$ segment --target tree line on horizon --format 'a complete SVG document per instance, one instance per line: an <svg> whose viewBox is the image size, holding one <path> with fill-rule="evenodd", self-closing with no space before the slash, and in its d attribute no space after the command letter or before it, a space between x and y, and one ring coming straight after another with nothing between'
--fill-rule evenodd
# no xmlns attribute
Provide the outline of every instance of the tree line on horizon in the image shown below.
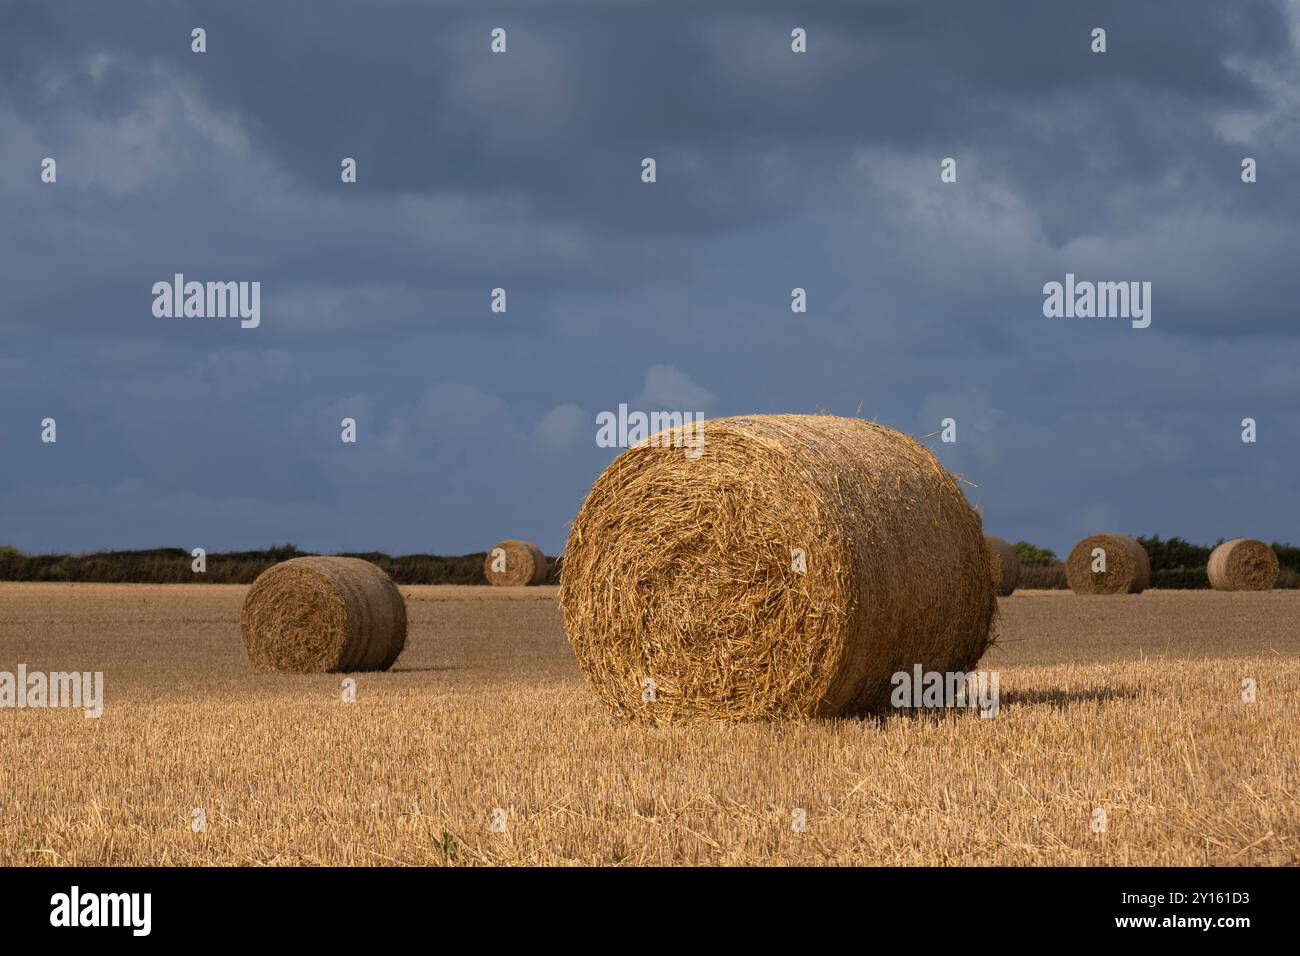
<svg viewBox="0 0 1300 956"><path fill-rule="evenodd" d="M283 561L315 554L287 544L260 550L206 554L206 572L194 572L191 552L178 548L99 552L86 554L53 554L27 555L10 546L0 546L0 581L102 583L188 583L249 584L266 569ZM362 558L379 566L398 584L488 584L484 572L485 552L456 556L421 554L392 556L379 552L348 552L338 556ZM548 557L549 569L547 583L558 583L558 559Z"/></svg>
<svg viewBox="0 0 1300 956"><path fill-rule="evenodd" d="M202 583L247 584L272 565L293 558L314 554L288 544L258 550L207 554L205 573L193 572L190 552L179 548L95 552L87 554L25 554L11 546L0 546L0 581L102 583ZM379 552L353 552L340 555L365 559L384 569L397 584L488 584L484 571L485 552L454 556L419 554L392 556ZM1213 547L1194 544L1176 536L1166 539L1155 535L1136 538L1150 557L1153 588L1210 588L1206 567ZM1067 588L1063 561L1051 550L1021 540L1012 545L1022 563L1020 588ZM1273 542L1281 567L1279 588L1300 588L1300 547ZM550 556L547 583L559 582L561 559Z"/></svg>
<svg viewBox="0 0 1300 956"><path fill-rule="evenodd" d="M1151 570L1151 587L1177 589L1209 589L1210 585L1207 570L1210 554L1223 539L1210 546L1198 545L1176 536L1166 539L1152 536L1134 536L1147 553ZM1012 545L1022 564L1018 588L1068 588L1064 562L1050 549L1039 548L1026 541L1019 541ZM1280 570L1277 588L1300 588L1300 547L1274 542L1270 546L1279 559Z"/></svg>

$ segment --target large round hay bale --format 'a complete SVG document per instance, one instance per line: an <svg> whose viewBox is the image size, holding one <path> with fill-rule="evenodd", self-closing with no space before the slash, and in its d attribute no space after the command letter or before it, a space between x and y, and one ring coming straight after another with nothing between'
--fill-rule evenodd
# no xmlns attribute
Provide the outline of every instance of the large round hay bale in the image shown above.
<svg viewBox="0 0 1300 956"><path fill-rule="evenodd" d="M1010 544L1000 537L993 535L985 535L985 540L989 550L991 567L995 590L999 596L1008 596L1013 593L1018 583L1020 572L1020 559Z"/></svg>
<svg viewBox="0 0 1300 956"><path fill-rule="evenodd" d="M360 559L340 557L300 557L274 565L257 577L244 600L240 618L241 632L251 662L257 670L305 673L387 670L397 658L405 644L407 621L404 599L388 575L378 566Z"/></svg>
<svg viewBox="0 0 1300 956"><path fill-rule="evenodd" d="M1130 536L1119 534L1098 534L1084 538L1073 548L1066 562L1066 576L1073 593L1084 595L1105 594L1136 594L1144 590L1150 583L1150 567L1148 555L1142 545ZM1099 556L1093 554L1097 548L1104 552L1104 571L1093 571L1094 561L1099 563Z"/></svg>
<svg viewBox="0 0 1300 956"><path fill-rule="evenodd" d="M673 428L620 454L597 480L572 527L564 553L561 602L567 632L579 663L596 694L624 717L656 724L683 721L846 715L883 711L889 707L892 676L900 671L966 671L975 665L991 641L996 602L980 519L955 481L928 450L908 436L867 421L819 415L768 415L705 421L701 443L685 443Z"/></svg>
<svg viewBox="0 0 1300 956"><path fill-rule="evenodd" d="M540 548L526 541L509 539L500 542L487 553L484 563L484 573L490 584L500 586L530 586L544 583L548 574L547 560Z"/></svg>
<svg viewBox="0 0 1300 956"><path fill-rule="evenodd" d="M1209 559L1207 571L1211 585L1215 590L1270 590L1275 586L1280 572L1279 561L1273 549L1262 541L1239 538L1223 542L1214 549Z"/></svg>

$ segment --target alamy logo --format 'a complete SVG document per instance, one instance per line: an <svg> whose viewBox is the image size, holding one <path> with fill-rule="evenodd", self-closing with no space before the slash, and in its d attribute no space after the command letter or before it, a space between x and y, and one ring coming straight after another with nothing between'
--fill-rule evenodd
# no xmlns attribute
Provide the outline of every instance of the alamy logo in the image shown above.
<svg viewBox="0 0 1300 956"><path fill-rule="evenodd" d="M922 664L915 664L912 673L897 671L890 680L894 688L891 694L891 705L896 708L947 708L978 707L982 718L996 717L999 709L999 671L949 672L923 671Z"/></svg>
<svg viewBox="0 0 1300 956"><path fill-rule="evenodd" d="M103 672L28 672L26 663L19 664L16 672L0 671L0 708L82 708L87 719L99 718L103 712Z"/></svg>
<svg viewBox="0 0 1300 956"><path fill-rule="evenodd" d="M68 893L56 893L50 899L51 906L50 925L56 927L130 927L136 937L148 936L151 931L151 893L82 893L77 885L73 885Z"/></svg>
<svg viewBox="0 0 1300 956"><path fill-rule="evenodd" d="M257 328L260 324L260 281L201 282L185 280L183 274L177 272L171 282L160 281L153 283L152 292L154 296L153 315L159 318L185 317L190 318L241 318L241 328Z"/></svg>
<svg viewBox="0 0 1300 956"><path fill-rule="evenodd" d="M1118 318L1130 319L1133 328L1147 328L1151 322L1151 281L1092 282L1087 280L1076 282L1074 273L1067 273L1064 283L1051 281L1043 285L1043 313L1045 317Z"/></svg>
<svg viewBox="0 0 1300 956"><path fill-rule="evenodd" d="M648 441L651 447L667 447L684 448L686 458L699 458L703 452L705 415L700 412L629 412L626 403L618 405L618 412L602 411L595 416L598 427L596 445L603 448L631 447Z"/></svg>

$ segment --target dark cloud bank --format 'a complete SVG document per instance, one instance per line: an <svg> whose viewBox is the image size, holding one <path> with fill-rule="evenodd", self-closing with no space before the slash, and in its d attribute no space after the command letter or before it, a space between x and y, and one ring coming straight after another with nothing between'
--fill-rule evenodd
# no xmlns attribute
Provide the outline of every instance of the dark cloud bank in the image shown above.
<svg viewBox="0 0 1300 956"><path fill-rule="evenodd" d="M0 540L33 551L161 546L256 547L286 540L315 550L474 551L504 536L531 538L555 553L588 487L615 451L595 446L595 414L619 406L719 413L855 411L921 436L956 418L959 443L933 447L967 481L991 531L1058 549L1095 530L1300 540L1293 485L1300 459L1297 334L1300 113L1297 6L1279 3L951 4L463 4L14 5L0 42ZM191 279L260 281L262 323L153 317L151 285L180 271ZM1153 323L1043 317L1042 285L1065 276L1153 283ZM508 54L488 52L492 27L508 29ZM338 441L342 416L360 424L355 447ZM791 27L807 28L809 53L790 53ZM1108 53L1088 52L1092 27L1107 28ZM958 159L958 183L939 183L939 161ZM40 421L58 419L58 444L39 443ZM207 28L209 53L190 53L192 27ZM340 183L342 157L358 159L359 182ZM790 289L807 288L808 313L790 313ZM640 183L642 157L657 158L658 183ZM490 289L508 291L508 313L488 311ZM58 183L39 182L43 157L58 159ZM1240 182L1242 157L1259 161L1259 182ZM1240 442L1242 417L1258 420L1258 443Z"/></svg>

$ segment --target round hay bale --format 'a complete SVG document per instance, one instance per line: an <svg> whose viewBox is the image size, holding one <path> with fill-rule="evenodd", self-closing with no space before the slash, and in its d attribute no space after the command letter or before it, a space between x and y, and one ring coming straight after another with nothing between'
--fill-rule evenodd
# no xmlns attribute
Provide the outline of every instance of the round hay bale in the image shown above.
<svg viewBox="0 0 1300 956"><path fill-rule="evenodd" d="M487 553L484 564L484 573L489 583L498 586L530 586L544 583L548 574L547 560L541 549L531 543L519 540L508 539L500 542Z"/></svg>
<svg viewBox="0 0 1300 956"><path fill-rule="evenodd" d="M1072 550L1066 562L1066 576L1073 593L1084 595L1105 594L1136 594L1144 590L1150 583L1150 567L1148 555L1140 543L1128 536L1120 534L1098 534L1084 538ZM1093 571L1094 549L1100 549L1104 552L1105 572Z"/></svg>
<svg viewBox="0 0 1300 956"><path fill-rule="evenodd" d="M1013 593L1018 583L1020 572L1020 559L1010 544L1000 537L992 535L985 535L985 540L989 550L991 567L996 593L1000 596L1008 596Z"/></svg>
<svg viewBox="0 0 1300 956"><path fill-rule="evenodd" d="M1238 538L1223 542L1214 549L1209 559L1207 571L1213 589L1226 591L1241 590L1269 590L1275 587L1280 571L1279 561L1272 548L1259 540Z"/></svg>
<svg viewBox="0 0 1300 956"><path fill-rule="evenodd" d="M247 594L240 615L241 632L250 660L256 670L307 673L387 670L404 648L407 624L404 599L388 575L378 566L358 558L332 557L300 557L274 565L257 577Z"/></svg>
<svg viewBox="0 0 1300 956"><path fill-rule="evenodd" d="M560 595L566 629L580 666L598 696L624 717L647 723L845 715L885 711L890 705L891 677L902 670L967 671L990 645L997 606L980 521L955 480L923 445L900 433L866 421L819 415L767 415L712 420L703 423L702 444L687 445L674 427L622 453L598 478L573 525L566 545Z"/></svg>

